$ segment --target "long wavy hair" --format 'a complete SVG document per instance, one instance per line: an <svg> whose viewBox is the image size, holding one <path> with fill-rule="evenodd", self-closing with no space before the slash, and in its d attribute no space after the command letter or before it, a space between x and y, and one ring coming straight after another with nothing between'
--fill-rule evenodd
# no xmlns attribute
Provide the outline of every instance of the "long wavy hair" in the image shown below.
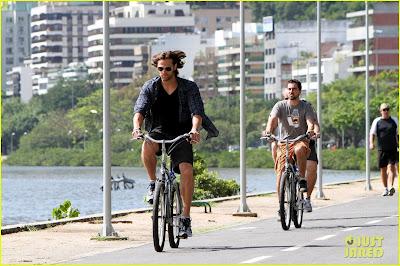
<svg viewBox="0 0 400 266"><path fill-rule="evenodd" d="M172 59L173 63L173 65L177 64L177 70L175 70L175 76L178 76L179 72L178 73L178 69L183 68L183 67L185 63L182 59L186 57L186 55L183 51L177 50L173 51L167 51L161 52L157 54L152 57L152 65L155 67L157 67L158 63L159 60Z"/></svg>

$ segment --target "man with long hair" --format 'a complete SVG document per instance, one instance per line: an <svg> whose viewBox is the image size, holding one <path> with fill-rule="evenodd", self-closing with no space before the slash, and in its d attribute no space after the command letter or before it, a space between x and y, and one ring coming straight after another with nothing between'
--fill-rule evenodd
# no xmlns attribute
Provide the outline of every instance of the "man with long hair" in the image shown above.
<svg viewBox="0 0 400 266"><path fill-rule="evenodd" d="M156 54L152 58L152 65L157 68L159 75L145 83L140 92L134 108L133 127L132 135L134 139L142 136L142 124L145 119L146 130L151 137L155 139L172 139L182 134L190 132L191 136L191 143L185 142L176 147L171 154L171 158L174 171L181 174L181 194L183 201L182 227L180 228L179 237L186 238L192 235L191 227L190 210L194 189L193 166L193 155L192 144L197 144L200 140L200 130L202 126L208 133L207 138L218 136L218 131L209 119L204 112L203 102L200 95L198 86L194 82L178 77L178 70L184 66L182 59L186 57L185 53L181 51L167 51ZM142 146L142 152L141 157L149 178L150 182L148 189L147 202L153 204L153 195L155 187L157 158L155 157L161 154L160 144L145 141Z"/></svg>

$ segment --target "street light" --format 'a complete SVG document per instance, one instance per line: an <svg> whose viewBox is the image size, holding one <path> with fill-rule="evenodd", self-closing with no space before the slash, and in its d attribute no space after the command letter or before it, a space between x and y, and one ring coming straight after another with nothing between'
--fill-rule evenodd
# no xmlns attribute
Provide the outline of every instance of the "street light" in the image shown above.
<svg viewBox="0 0 400 266"><path fill-rule="evenodd" d="M10 155L13 151L13 137L15 136L15 132L12 132L11 135L11 148Z"/></svg>
<svg viewBox="0 0 400 266"><path fill-rule="evenodd" d="M378 54L378 43L379 39L375 37L375 33L379 34L383 33L383 30L375 29L374 32L374 38L376 38L376 45L374 45L375 55L375 69L376 87L376 91L375 95L379 94L378 93L378 66L379 68L378 59L379 59Z"/></svg>
<svg viewBox="0 0 400 266"><path fill-rule="evenodd" d="M69 135L67 136L71 136L72 132L72 130L69 130L67 134ZM69 150L71 147L70 143L71 144L68 140L68 144Z"/></svg>

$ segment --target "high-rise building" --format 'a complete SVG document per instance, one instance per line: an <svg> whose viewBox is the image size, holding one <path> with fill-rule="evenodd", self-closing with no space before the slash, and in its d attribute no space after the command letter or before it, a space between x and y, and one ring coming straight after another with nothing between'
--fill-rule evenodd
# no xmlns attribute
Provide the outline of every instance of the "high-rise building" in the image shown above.
<svg viewBox="0 0 400 266"><path fill-rule="evenodd" d="M110 42L110 79L114 87L119 87L127 85L133 81L133 74L141 74L147 71L146 66L148 65L150 51L143 46L167 33L183 35L194 32L194 18L191 14L189 5L182 3L151 3L130 2L128 6L119 7L110 11L110 26L109 30ZM103 21L99 19L92 25L88 26L89 36L89 58L87 62L90 74L101 74L103 66L102 48L103 42ZM138 66L145 67L140 69Z"/></svg>
<svg viewBox="0 0 400 266"><path fill-rule="evenodd" d="M265 78L264 97L267 99L281 98L282 92L287 86L287 82L292 76L291 72L293 68L297 68L297 64L303 56L316 56L317 46L317 26L315 21L283 21L273 24L273 28L264 34L265 58ZM346 20L324 20L321 24L321 42L325 43L334 41L342 44L346 42Z"/></svg>
<svg viewBox="0 0 400 266"><path fill-rule="evenodd" d="M12 70L13 67L18 66L22 66L25 59L30 56L31 50L30 43L30 11L32 7L36 5L36 3L32 3L10 2L7 6L3 6L2 13L2 72L1 74L3 78L1 86L3 94L6 95L6 73Z"/></svg>
<svg viewBox="0 0 400 266"><path fill-rule="evenodd" d="M34 73L32 79L33 94L45 94L55 83L55 79L59 76L52 74L65 67L72 62L85 62L88 57L88 35L87 26L91 24L98 18L102 17L102 2L50 2L42 3L31 10L31 49L32 69Z"/></svg>
<svg viewBox="0 0 400 266"><path fill-rule="evenodd" d="M399 15L398 11L399 9L398 2L374 2L370 5L369 14L369 71L372 76L382 71L391 70L399 70L399 47L398 38L399 26L398 28ZM353 45L353 50L350 55L352 59L352 66L347 70L357 75L365 73L365 40L366 36L365 21L365 10L348 13L346 16L349 22L347 30L347 38Z"/></svg>
<svg viewBox="0 0 400 266"><path fill-rule="evenodd" d="M220 30L215 32L215 45L216 47L215 58L217 62L217 73L218 81L217 85L218 93L224 95L234 94L240 92L240 23L233 23L231 31ZM262 29L262 24L254 23L245 23L245 90L254 94L263 94L264 88L264 43Z"/></svg>

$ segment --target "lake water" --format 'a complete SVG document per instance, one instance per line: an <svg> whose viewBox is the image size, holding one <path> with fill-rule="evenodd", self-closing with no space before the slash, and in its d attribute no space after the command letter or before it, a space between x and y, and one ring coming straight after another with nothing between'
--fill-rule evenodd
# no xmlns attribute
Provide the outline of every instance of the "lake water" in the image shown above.
<svg viewBox="0 0 400 266"><path fill-rule="evenodd" d="M100 189L103 181L102 172L102 167L35 167L13 166L2 166L2 225L6 225L39 221L51 220L51 213L53 208L57 207L67 199L71 201L73 207L78 208L82 216L102 212L103 205L103 195ZM112 167L112 175L115 177L124 173L126 177L134 179L136 183L134 189L123 189L112 191L112 211L140 208L148 206L143 200L148 184L146 173L142 168L136 168ZM247 192L262 192L275 190L275 177L272 169L247 169ZM342 171L324 170L323 175L324 183L329 183L363 178L365 174L361 171ZM218 172L222 178L234 178L239 184L239 169L210 169ZM371 173L373 177L379 173Z"/></svg>

